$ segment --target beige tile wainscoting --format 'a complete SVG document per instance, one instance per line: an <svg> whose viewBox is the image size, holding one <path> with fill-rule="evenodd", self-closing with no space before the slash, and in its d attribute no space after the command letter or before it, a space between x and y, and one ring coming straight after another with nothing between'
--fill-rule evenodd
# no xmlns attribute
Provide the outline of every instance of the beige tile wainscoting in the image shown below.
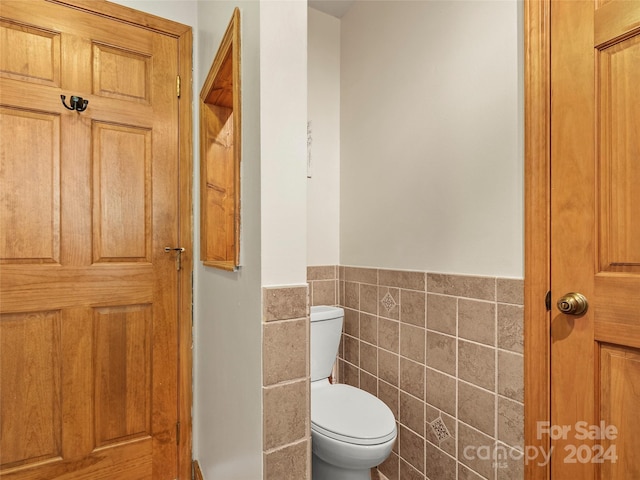
<svg viewBox="0 0 640 480"><path fill-rule="evenodd" d="M310 401L308 289L307 285L302 286L263 288L263 436L263 476L265 480L311 480Z"/></svg>
<svg viewBox="0 0 640 480"><path fill-rule="evenodd" d="M339 358L339 378L341 382L357 386L379 397L392 409L398 421L399 438L390 457L379 469L390 480L519 480L523 478L523 358L523 280L514 279L338 266L320 266L307 269L312 304L338 304L345 308L345 323Z"/></svg>

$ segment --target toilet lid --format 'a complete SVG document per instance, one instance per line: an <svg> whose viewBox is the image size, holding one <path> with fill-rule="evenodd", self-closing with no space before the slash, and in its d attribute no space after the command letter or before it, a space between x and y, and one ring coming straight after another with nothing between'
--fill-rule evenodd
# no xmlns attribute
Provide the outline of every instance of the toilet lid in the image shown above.
<svg viewBox="0 0 640 480"><path fill-rule="evenodd" d="M311 391L311 416L312 430L338 440L353 444L366 445L382 444L396 437L396 423L392 412L382 401L367 392L347 385L340 384L328 386Z"/></svg>

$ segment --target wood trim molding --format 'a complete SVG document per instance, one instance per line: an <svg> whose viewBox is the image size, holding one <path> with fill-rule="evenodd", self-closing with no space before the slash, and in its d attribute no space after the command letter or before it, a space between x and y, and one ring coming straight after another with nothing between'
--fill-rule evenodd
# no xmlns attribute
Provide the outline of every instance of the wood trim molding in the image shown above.
<svg viewBox="0 0 640 480"><path fill-rule="evenodd" d="M131 8L104 0L45 0L47 1L67 6L92 13L98 15L107 17L175 37L180 37L188 31L191 32L191 27L144 12L139 11Z"/></svg>
<svg viewBox="0 0 640 480"><path fill-rule="evenodd" d="M201 204L200 219L200 259L205 266L231 271L236 271L240 265L241 217L241 181L242 115L240 10L236 7L205 80L199 96L200 164L200 200ZM219 137L226 138L227 146L221 146Z"/></svg>
<svg viewBox="0 0 640 480"><path fill-rule="evenodd" d="M193 477L191 477L195 480L204 480L204 477L200 468L199 464L197 460L193 461Z"/></svg>
<svg viewBox="0 0 640 480"><path fill-rule="evenodd" d="M548 453L550 445L547 438L538 438L537 426L539 421L550 421L550 315L545 306L546 293L550 290L550 164L551 140L550 136L551 102L550 77L551 73L550 44L550 0L525 0L525 240L524 361L525 396L524 405L525 427L525 445L529 448L533 447ZM540 465L535 459L525 464L525 479L530 480L550 479L549 465Z"/></svg>
<svg viewBox="0 0 640 480"><path fill-rule="evenodd" d="M194 249L193 244L193 168L193 123L192 58L193 42L192 31L190 27L178 37L179 49L178 65L181 82L181 93L179 103L179 151L180 157L179 166L180 204L179 243L186 248L182 256L182 267L179 286L180 292L178 335L179 339L178 392L179 396L178 411L180 425L178 455L178 466L179 478L191 479L192 445L193 366L192 310Z"/></svg>

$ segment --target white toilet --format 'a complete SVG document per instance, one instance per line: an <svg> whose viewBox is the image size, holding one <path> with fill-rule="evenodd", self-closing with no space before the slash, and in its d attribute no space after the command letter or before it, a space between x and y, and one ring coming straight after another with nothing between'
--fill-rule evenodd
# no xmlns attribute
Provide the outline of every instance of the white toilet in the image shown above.
<svg viewBox="0 0 640 480"><path fill-rule="evenodd" d="M351 386L340 384L330 384L329 379L337 354L342 330L344 310L338 307L320 306L311 306L310 358L311 362L311 397L312 475L313 480L370 480L370 469L382 463L390 454L397 435L395 419L390 409L380 400L367 392Z"/></svg>

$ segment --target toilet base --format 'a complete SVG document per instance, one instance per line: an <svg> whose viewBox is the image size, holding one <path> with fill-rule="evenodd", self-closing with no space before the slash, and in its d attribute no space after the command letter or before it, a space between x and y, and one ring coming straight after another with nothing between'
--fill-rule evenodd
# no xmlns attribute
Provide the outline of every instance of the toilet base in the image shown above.
<svg viewBox="0 0 640 480"><path fill-rule="evenodd" d="M312 458L312 480L371 480L371 468L353 470L351 469L340 468L326 462L313 453Z"/></svg>

